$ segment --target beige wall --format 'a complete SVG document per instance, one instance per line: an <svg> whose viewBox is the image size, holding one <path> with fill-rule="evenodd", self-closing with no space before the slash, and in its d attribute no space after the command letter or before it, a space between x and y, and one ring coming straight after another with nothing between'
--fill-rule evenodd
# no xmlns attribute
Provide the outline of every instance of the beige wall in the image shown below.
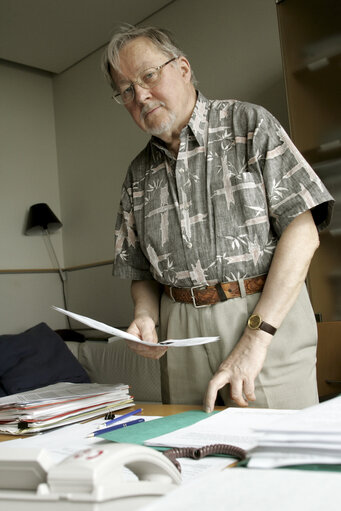
<svg viewBox="0 0 341 511"><path fill-rule="evenodd" d="M7 270L40 269L50 269L53 265L42 237L23 235L28 208L36 202L47 202L57 216L61 218L53 98L52 79L48 74L37 72L30 69L1 62L0 67L0 230L0 334L20 331L42 321L47 321L53 327L62 326L66 323L48 308L50 304L62 304L61 287L56 274L45 273L25 274L5 274ZM63 265L63 250L61 233L56 233L52 238L59 260Z"/></svg>
<svg viewBox="0 0 341 511"><path fill-rule="evenodd" d="M37 88L29 86L24 105L16 104L13 96L12 109L7 111L7 117L11 118L12 112L25 119L25 126L31 130L29 140L25 141L25 130L21 132L19 143L23 159L33 162L30 166L16 165L16 174L9 182L14 200L21 212L12 205L13 213L21 223L26 208L35 201L51 202L51 207L61 215L64 226L62 230L65 266L70 267L110 260L113 256L113 230L122 182L130 161L149 138L135 126L124 109L112 102L110 90L100 71L101 49L67 71L51 79L25 70L27 83L36 80L41 88L50 88L46 100L39 103ZM187 54L196 73L201 91L209 98L233 98L263 104L288 127L275 4L272 0L178 0L148 19L146 23L155 24L170 29ZM91 269L82 269L68 273L68 292L70 309L119 326L128 325L132 311L129 296L129 283L111 277L111 269L108 265ZM19 233L12 247L7 249L7 266L10 261L10 254L18 249L34 251L36 257L42 259L42 249ZM15 255L17 267L32 265L35 258ZM39 130L41 116L49 126L42 135ZM9 137L11 146L16 148L17 136L13 130ZM9 239L14 226L12 220L4 238ZM26 105L32 96L35 104L31 111ZM11 314L18 315L21 310L21 303ZM27 184L20 190L22 173ZM16 82L24 79L22 75L10 79ZM51 125L54 114L56 138ZM8 78L13 68L3 71ZM60 197L55 190L59 179ZM49 263L45 260L40 262L43 267ZM60 241L56 234L52 240ZM33 118L34 131L30 126ZM53 105L51 99L53 82ZM40 165L34 164L38 157ZM31 191L27 196L26 187ZM29 185L33 179L35 186Z"/></svg>
<svg viewBox="0 0 341 511"><path fill-rule="evenodd" d="M0 127L0 156L1 160L0 173L1 196L0 205L0 238L1 242L0 259L0 268L51 268L51 263L43 241L32 236L22 236L28 209L35 202L47 202L56 215L60 217L60 201L53 102L52 79L48 74L41 73L10 64L1 63L0 72L0 90L1 104ZM58 257L63 261L62 239L59 232L53 238Z"/></svg>

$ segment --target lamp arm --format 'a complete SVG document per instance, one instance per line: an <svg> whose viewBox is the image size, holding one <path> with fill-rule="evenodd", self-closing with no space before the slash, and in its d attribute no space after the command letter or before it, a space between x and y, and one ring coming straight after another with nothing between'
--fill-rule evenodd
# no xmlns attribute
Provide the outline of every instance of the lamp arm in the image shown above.
<svg viewBox="0 0 341 511"><path fill-rule="evenodd" d="M47 229L43 229L43 234L45 235L49 245L49 247L51 250L53 254L55 261L57 265L59 274L62 281L65 282L66 280L66 276L64 272L63 272L61 268L55 251L51 240L49 231Z"/></svg>

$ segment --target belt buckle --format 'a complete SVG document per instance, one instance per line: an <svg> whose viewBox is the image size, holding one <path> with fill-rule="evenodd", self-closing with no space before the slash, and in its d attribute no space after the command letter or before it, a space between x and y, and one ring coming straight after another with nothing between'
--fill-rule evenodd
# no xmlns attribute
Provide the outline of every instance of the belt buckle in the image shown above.
<svg viewBox="0 0 341 511"><path fill-rule="evenodd" d="M192 299L193 305L195 308L199 308L208 307L210 304L197 305L196 302L196 298L194 294L194 289L205 289L208 287L204 285L200 285L198 286L194 286L190 288L190 291Z"/></svg>

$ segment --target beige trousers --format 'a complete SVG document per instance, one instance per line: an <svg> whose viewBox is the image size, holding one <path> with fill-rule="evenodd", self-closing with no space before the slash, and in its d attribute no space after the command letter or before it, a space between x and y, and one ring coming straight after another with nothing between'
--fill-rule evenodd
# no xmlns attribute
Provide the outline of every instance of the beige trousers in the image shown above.
<svg viewBox="0 0 341 511"><path fill-rule="evenodd" d="M222 362L228 355L238 341L259 298L260 293L230 300L212 306L196 309L193 305L174 302L163 293L161 301L160 324L160 335L161 339L203 336L220 336L219 342L199 346L168 349L166 355L161 358L162 397L163 403L202 404L208 383ZM249 404L249 406L268 408L297 409L316 404L318 400L316 377L316 357L317 331L315 319L306 288L304 285L298 298L275 335L269 348L264 366L255 383L256 401ZM228 385L219 391L224 404L228 406L236 406L230 398Z"/></svg>

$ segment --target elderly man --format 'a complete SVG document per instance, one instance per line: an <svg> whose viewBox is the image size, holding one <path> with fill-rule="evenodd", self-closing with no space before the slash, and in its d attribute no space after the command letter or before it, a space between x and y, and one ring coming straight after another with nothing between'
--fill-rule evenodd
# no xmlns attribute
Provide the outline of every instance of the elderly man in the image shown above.
<svg viewBox="0 0 341 511"><path fill-rule="evenodd" d="M262 107L233 100L221 101L208 100L196 90L189 62L166 31L150 27L137 28L128 26L117 32L107 47L104 59L104 67L118 103L123 104L137 125L152 136L146 147L131 163L123 187L116 228L114 275L132 280L132 296L135 307L134 319L128 331L146 340L158 342L156 326L160 321L159 335L163 338L182 338L200 336L220 336L219 342L200 346L172 349L131 345L132 349L144 356L161 359L162 397L165 403L203 403L206 411L212 411L218 394L226 405L284 408L300 408L317 403L315 364L317 335L314 316L304 284L310 261L319 243L317 231L329 225L332 198L314 172L294 146L278 122Z"/></svg>

